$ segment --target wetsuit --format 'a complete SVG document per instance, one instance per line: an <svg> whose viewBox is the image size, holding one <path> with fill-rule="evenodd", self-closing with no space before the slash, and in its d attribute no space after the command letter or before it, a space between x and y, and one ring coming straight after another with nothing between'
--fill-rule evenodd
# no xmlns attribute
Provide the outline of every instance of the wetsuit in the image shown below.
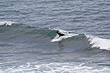
<svg viewBox="0 0 110 73"><path fill-rule="evenodd" d="M58 37L64 36L64 34L58 32L56 33L60 36Z"/></svg>

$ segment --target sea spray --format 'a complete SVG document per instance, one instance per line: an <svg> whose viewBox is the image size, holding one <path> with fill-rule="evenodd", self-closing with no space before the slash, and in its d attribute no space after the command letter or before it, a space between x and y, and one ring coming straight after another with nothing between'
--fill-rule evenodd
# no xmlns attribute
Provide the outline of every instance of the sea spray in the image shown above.
<svg viewBox="0 0 110 73"><path fill-rule="evenodd" d="M90 42L91 45L92 43L92 47L97 47L95 48L103 49L110 50L110 39L105 39L94 36L90 35L86 35L86 36Z"/></svg>

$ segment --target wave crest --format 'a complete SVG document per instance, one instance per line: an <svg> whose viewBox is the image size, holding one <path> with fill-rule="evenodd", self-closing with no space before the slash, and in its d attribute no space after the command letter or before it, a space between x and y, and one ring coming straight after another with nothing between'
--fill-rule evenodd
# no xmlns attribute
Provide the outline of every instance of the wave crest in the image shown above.
<svg viewBox="0 0 110 73"><path fill-rule="evenodd" d="M16 23L18 22L6 21L0 21L0 25L11 25Z"/></svg>
<svg viewBox="0 0 110 73"><path fill-rule="evenodd" d="M110 50L110 39L105 39L94 36L90 35L86 35L87 39L88 37L88 42L89 40L91 45L92 44L93 49L94 47L102 49Z"/></svg>

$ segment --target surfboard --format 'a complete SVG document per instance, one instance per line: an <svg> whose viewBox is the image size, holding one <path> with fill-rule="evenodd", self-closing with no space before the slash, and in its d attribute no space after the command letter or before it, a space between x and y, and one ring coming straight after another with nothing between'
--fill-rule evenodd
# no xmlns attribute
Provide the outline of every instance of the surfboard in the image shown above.
<svg viewBox="0 0 110 73"><path fill-rule="evenodd" d="M52 42L57 42L62 40L63 39L69 38L75 36L79 35L77 34L67 34L64 36L59 37L59 35L55 35L57 36L55 38L50 41Z"/></svg>
<svg viewBox="0 0 110 73"><path fill-rule="evenodd" d="M54 42L62 40L60 36L59 38L58 34L54 39L51 40L51 42Z"/></svg>

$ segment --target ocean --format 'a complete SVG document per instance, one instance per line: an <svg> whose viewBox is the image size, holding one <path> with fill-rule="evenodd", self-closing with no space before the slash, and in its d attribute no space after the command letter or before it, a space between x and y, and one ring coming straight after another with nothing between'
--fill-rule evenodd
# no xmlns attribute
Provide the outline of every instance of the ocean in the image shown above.
<svg viewBox="0 0 110 73"><path fill-rule="evenodd" d="M110 73L110 0L0 0L0 73ZM62 38L61 40L53 42L52 41L56 35L56 31L70 35L70 34L73 35L67 38Z"/></svg>

